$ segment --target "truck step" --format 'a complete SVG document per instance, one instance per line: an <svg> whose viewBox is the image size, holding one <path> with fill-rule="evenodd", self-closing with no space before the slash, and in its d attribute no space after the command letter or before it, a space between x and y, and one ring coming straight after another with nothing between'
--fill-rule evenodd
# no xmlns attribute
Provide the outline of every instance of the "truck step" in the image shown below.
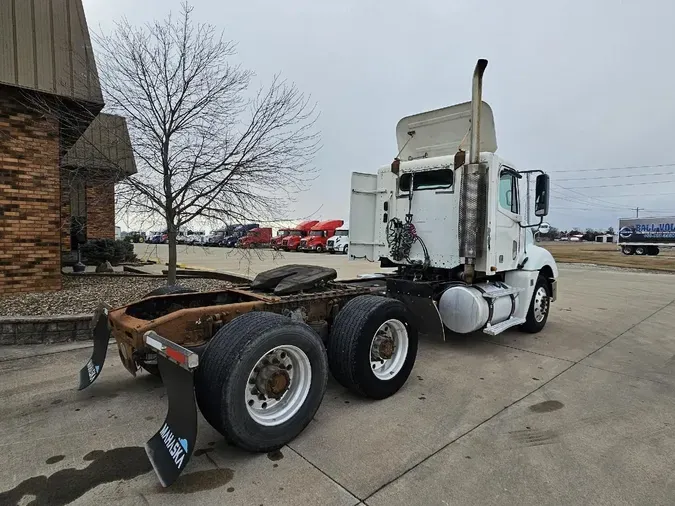
<svg viewBox="0 0 675 506"><path fill-rule="evenodd" d="M509 319L495 325L488 326L482 330L483 332L489 335L493 336L497 335L506 330L512 327L526 323L526 318L514 317L509 318Z"/></svg>
<svg viewBox="0 0 675 506"><path fill-rule="evenodd" d="M493 298L498 298L510 295L518 294L522 289L515 287L509 287L505 288L498 290L483 293L483 297L487 299Z"/></svg>

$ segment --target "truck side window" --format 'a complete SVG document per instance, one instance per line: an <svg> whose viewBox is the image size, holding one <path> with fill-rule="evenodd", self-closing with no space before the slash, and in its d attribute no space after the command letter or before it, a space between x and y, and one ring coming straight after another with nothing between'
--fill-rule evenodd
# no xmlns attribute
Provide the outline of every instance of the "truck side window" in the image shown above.
<svg viewBox="0 0 675 506"><path fill-rule="evenodd" d="M502 172L500 177L499 190L499 203L501 207L515 214L519 213L518 204L518 196L517 192L518 184L516 177L512 174L508 172Z"/></svg>
<svg viewBox="0 0 675 506"><path fill-rule="evenodd" d="M446 168L433 170L414 173L413 190L438 189L450 188L453 184L453 178L454 174L452 169ZM404 192L409 192L412 177L412 173L405 173L400 176L399 183L399 191Z"/></svg>

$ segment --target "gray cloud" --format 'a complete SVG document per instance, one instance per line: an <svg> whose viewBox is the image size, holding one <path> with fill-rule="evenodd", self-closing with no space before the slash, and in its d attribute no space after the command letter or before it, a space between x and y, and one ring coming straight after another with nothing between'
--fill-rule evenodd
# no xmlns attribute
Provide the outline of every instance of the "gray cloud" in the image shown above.
<svg viewBox="0 0 675 506"><path fill-rule="evenodd" d="M551 172L553 178L585 176L584 172L564 173L570 169L675 163L670 149L675 131L675 108L671 51L675 48L675 4L665 1L624 2L612 0L542 2L493 0L470 2L345 0L331 3L304 0L227 2L195 0L195 17L224 29L227 37L239 42L239 59L265 83L278 71L318 101L324 148L315 162L322 172L309 191L299 196L293 215L302 217L321 206L320 217L348 217L350 171L374 172L396 154L394 127L401 116L469 100L471 71L477 57L490 59L483 95L494 109L500 154L520 168L543 168ZM632 206L675 215L672 195L647 195L675 191L675 176L620 179L622 175L640 171L589 172L585 175L617 175L616 179L559 183L580 192L617 204L613 206L571 194L553 186L555 198L549 222L560 227L615 227L618 216L633 215ZM139 24L178 8L179 0L84 0L89 25L108 29L121 15ZM588 189L592 186L658 180L665 184ZM635 191L635 196L614 197Z"/></svg>

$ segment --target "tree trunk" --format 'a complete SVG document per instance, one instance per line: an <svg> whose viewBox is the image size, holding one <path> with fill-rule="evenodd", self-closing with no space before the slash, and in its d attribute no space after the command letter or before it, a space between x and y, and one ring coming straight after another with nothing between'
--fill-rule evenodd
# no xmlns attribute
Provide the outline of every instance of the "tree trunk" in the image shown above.
<svg viewBox="0 0 675 506"><path fill-rule="evenodd" d="M176 285L177 254L177 234L175 229L171 224L168 228L168 241L169 259L168 264L167 285Z"/></svg>

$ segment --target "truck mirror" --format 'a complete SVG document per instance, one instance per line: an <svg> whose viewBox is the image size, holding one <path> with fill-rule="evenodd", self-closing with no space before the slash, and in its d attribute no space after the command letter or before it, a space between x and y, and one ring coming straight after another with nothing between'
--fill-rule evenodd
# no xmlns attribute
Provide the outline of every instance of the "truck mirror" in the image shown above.
<svg viewBox="0 0 675 506"><path fill-rule="evenodd" d="M538 217L543 217L547 215L549 211L549 189L550 183L548 174L537 175L535 189L535 205L534 214Z"/></svg>

